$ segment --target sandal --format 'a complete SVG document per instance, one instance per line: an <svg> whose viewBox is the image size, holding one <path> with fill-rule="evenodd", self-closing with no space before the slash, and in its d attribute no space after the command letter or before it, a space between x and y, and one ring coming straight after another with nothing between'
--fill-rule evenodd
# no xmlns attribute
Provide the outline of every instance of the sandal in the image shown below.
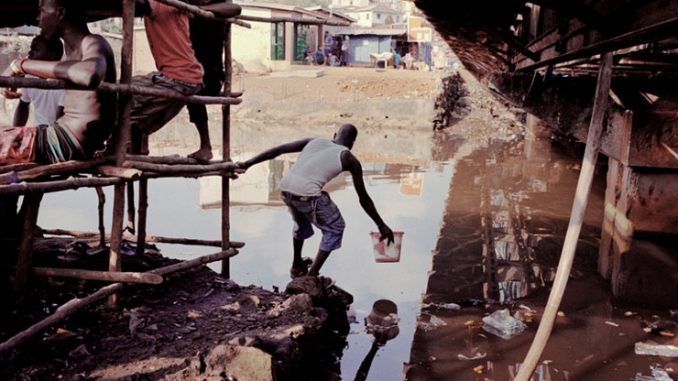
<svg viewBox="0 0 678 381"><path fill-rule="evenodd" d="M301 277L307 275L310 267L311 266L313 262L311 258L307 257L303 257L299 266L294 266L294 264L290 270L290 276L293 278Z"/></svg>

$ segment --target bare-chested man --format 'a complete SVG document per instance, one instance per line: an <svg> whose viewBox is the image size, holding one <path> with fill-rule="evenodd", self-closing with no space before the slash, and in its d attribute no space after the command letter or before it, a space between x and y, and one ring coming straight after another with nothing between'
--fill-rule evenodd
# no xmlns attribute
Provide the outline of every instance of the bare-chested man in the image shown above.
<svg viewBox="0 0 678 381"><path fill-rule="evenodd" d="M94 90L66 90L64 102L64 114L53 125L43 126L0 129L0 165L26 162L53 163L76 159L89 159L96 150L103 148L103 144L112 131L116 118L115 93L98 93ZM91 34L86 23L84 7L85 0L40 0L39 25L45 38L63 38L66 57L64 61L47 61L28 59L15 60L11 65L13 75L20 76L28 74L42 78L59 79L66 80L78 85L95 87L102 81L115 82L116 78L114 55L110 45L102 36Z"/></svg>

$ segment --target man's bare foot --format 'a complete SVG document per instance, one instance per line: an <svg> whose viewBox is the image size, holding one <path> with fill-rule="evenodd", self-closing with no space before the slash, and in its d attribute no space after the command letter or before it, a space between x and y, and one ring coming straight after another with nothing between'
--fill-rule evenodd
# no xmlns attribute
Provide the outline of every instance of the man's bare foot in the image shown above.
<svg viewBox="0 0 678 381"><path fill-rule="evenodd" d="M200 162L207 162L212 159L213 155L212 156L211 148L202 148L197 151L187 156Z"/></svg>

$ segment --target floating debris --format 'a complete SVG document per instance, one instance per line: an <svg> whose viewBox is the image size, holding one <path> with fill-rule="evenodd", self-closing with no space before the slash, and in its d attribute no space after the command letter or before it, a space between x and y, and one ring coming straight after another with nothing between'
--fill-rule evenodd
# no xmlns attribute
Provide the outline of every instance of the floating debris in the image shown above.
<svg viewBox="0 0 678 381"><path fill-rule="evenodd" d="M483 318L482 320L484 324L482 328L486 331L503 339L507 340L523 332L527 327L524 323L510 315L509 309L501 309Z"/></svg>
<svg viewBox="0 0 678 381"><path fill-rule="evenodd" d="M673 345L665 345L659 344L652 342L635 342L635 353L639 355L650 355L657 356L674 357L678 357L678 347Z"/></svg>

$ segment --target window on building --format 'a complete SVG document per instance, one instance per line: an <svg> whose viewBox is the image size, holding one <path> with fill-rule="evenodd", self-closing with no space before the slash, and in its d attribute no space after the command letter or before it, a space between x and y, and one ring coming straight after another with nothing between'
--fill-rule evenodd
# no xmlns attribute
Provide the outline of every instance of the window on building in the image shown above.
<svg viewBox="0 0 678 381"><path fill-rule="evenodd" d="M376 14L377 18L376 16L377 19L381 19L381 14L379 13Z"/></svg>
<svg viewBox="0 0 678 381"><path fill-rule="evenodd" d="M367 20L371 19L370 18L370 14L368 13L365 15Z"/></svg>
<svg viewBox="0 0 678 381"><path fill-rule="evenodd" d="M271 60L284 60L285 56L285 23L283 22L271 23Z"/></svg>

